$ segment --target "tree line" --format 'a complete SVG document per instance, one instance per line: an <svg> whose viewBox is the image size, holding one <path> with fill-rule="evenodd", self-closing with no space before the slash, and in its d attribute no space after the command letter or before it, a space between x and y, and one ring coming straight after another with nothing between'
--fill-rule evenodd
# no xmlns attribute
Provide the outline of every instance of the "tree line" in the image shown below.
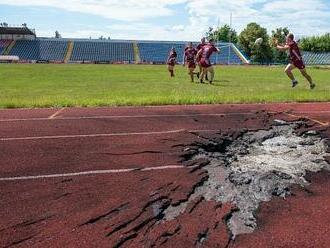
<svg viewBox="0 0 330 248"><path fill-rule="evenodd" d="M286 63L288 58L287 53L278 50L272 45L275 38L281 43L285 43L286 36L290 33L289 29L285 27L278 28L272 31L270 35L267 33L267 29L262 27L256 23L249 23L245 29L239 34L228 25L224 25L216 29L210 28L206 34L207 38L212 38L219 42L231 42L235 44L254 62L267 64L270 63ZM330 52L330 33L319 36L305 37L298 41L298 43L302 50L316 52ZM263 38L263 43L259 46L254 45L257 38Z"/></svg>

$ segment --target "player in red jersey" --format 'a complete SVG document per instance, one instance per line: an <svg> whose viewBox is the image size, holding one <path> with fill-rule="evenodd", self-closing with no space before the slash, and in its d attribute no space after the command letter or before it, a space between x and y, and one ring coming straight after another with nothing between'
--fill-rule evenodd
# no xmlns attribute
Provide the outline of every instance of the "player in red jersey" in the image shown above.
<svg viewBox="0 0 330 248"><path fill-rule="evenodd" d="M293 34L289 34L286 39L286 44L284 45L279 45L277 40L275 39L274 41L277 49L281 51L289 51L290 62L289 63L285 70L285 71L288 76L292 81L292 86L293 88L297 86L298 82L295 78L292 72L293 69L298 68L303 76L307 79L310 84L310 89L314 89L316 85L314 84L312 79L310 75L307 73L305 65L297 43L294 40L294 36Z"/></svg>
<svg viewBox="0 0 330 248"><path fill-rule="evenodd" d="M207 45L205 37L204 36L201 40L201 42L196 48L198 51L202 49L205 45Z"/></svg>
<svg viewBox="0 0 330 248"><path fill-rule="evenodd" d="M185 51L184 56L184 60L183 65L184 67L186 63L188 66L188 74L189 74L191 78L191 82L194 82L194 75L197 75L198 79L199 77L199 73L195 73L194 71L196 67L196 59L197 51L193 46L192 42L190 42L186 48Z"/></svg>
<svg viewBox="0 0 330 248"><path fill-rule="evenodd" d="M204 36L201 40L201 42L196 48L196 49L198 52L206 45L207 45L205 37ZM202 67L200 63L200 59L201 59L200 57L196 57L196 60L198 64L199 68L199 73L202 74ZM205 78L206 76L206 80L208 80L207 75L206 73Z"/></svg>
<svg viewBox="0 0 330 248"><path fill-rule="evenodd" d="M198 52L197 57L200 57L200 62L202 69L202 73L200 76L200 82L203 83L204 76L209 72L210 74L210 78L209 83L212 84L213 82L215 72L210 60L211 55L215 52L220 52L220 49L214 46L214 40L211 39L207 45L206 45Z"/></svg>
<svg viewBox="0 0 330 248"><path fill-rule="evenodd" d="M174 47L173 47L170 52L167 60L168 70L170 72L170 76L172 77L176 76L174 74L174 68L176 63L177 55L177 54Z"/></svg>

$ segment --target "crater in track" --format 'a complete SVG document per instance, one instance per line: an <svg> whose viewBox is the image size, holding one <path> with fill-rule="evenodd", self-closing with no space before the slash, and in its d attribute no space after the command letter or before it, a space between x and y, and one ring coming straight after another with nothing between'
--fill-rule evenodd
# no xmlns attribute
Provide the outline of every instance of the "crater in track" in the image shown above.
<svg viewBox="0 0 330 248"><path fill-rule="evenodd" d="M261 202L270 201L273 196L286 197L290 195L290 185L296 184L305 187L308 183L305 176L308 171L315 172L330 168L324 157L330 155L327 151L327 146L316 132L310 131L300 136L295 132L304 122L287 123L283 121L277 121L271 129L252 132L243 132L236 137L230 136L218 138L204 138L206 142L194 144L187 152L186 158L191 162L202 160L210 161L202 168L208 172L208 179L193 192L188 201L176 206L170 206L164 212L164 220L170 220L174 219L184 212L189 203L201 196L206 200L215 200L223 203L228 202L238 207L225 220L234 240L237 235L253 232L257 226L255 214Z"/></svg>

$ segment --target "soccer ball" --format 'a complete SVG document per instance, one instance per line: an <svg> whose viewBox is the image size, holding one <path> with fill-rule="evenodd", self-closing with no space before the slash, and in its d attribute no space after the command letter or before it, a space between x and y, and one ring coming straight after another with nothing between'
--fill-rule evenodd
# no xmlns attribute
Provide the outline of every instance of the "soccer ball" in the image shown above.
<svg viewBox="0 0 330 248"><path fill-rule="evenodd" d="M261 45L263 42L263 38L259 38L255 41L255 45Z"/></svg>

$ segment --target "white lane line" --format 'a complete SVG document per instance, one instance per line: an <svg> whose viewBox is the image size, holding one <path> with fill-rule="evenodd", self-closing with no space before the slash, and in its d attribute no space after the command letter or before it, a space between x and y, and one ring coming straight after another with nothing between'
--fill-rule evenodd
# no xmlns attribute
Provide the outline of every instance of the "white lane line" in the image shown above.
<svg viewBox="0 0 330 248"><path fill-rule="evenodd" d="M18 141L33 140L37 140L62 139L85 138L106 137L127 136L134 136L153 135L170 134L184 132L192 133L213 132L219 132L219 129L201 130L191 130L182 129L178 130L174 130L153 132L145 132L119 133L99 134L95 134L73 135L68 135L50 136L46 136L24 137L4 138L0 138L0 141Z"/></svg>
<svg viewBox="0 0 330 248"><path fill-rule="evenodd" d="M299 118L305 118L322 126L326 127L330 125L330 123L328 122L323 122L314 118L311 118L307 116L303 116L290 113L283 113L290 117Z"/></svg>
<svg viewBox="0 0 330 248"><path fill-rule="evenodd" d="M128 119L137 118L135 119L142 118L160 118L164 117L168 118L173 117L182 117L180 118L189 117L208 117L206 116L213 117L231 116L240 115L255 115L258 110L251 112L243 112L217 113L195 114L176 114L142 115L121 115L115 116L117 115L93 116L69 117L60 117L55 120L82 120L105 119ZM58 110L61 111L47 118L26 118L0 119L0 122L10 122L39 121L43 121L52 120L60 114L65 108ZM289 111L289 113L298 114L330 114L330 111ZM276 111L259 110L271 114L279 114L287 112L285 111Z"/></svg>
<svg viewBox="0 0 330 248"><path fill-rule="evenodd" d="M138 171L142 172L155 171L167 170L182 169L186 169L184 168L190 169L198 167L198 165L192 166L186 167L188 166L178 165L170 165L168 166L161 166L157 167L141 168L124 169L110 170L99 170L80 172L69 173L57 174L39 175L31 176L24 176L10 177L0 178L0 182L17 181L31 180L46 179L56 178L75 177L94 175L116 174L119 174L133 172Z"/></svg>
<svg viewBox="0 0 330 248"><path fill-rule="evenodd" d="M126 132L122 133L118 133L100 134L94 134L74 135L68 135L50 136L46 136L26 137L4 138L1 138L0 141L11 141L28 140L32 140L51 139L56 139L75 138L81 138L100 137L123 136L130 136L149 135L166 134L177 133L186 131L185 129L181 129L179 130L160 131L158 132L134 132L130 133Z"/></svg>
<svg viewBox="0 0 330 248"><path fill-rule="evenodd" d="M66 109L65 107L63 108L62 108L55 112L55 113L48 117L48 119L54 119L56 117Z"/></svg>
<svg viewBox="0 0 330 248"><path fill-rule="evenodd" d="M165 118L172 117L186 117L211 116L209 117L216 116L214 117L223 116L244 115L254 115L257 113L255 112L235 112L231 113L220 113L198 114L180 114L148 115L137 115L133 116L129 115L117 116L116 115L112 116L111 115L107 116L92 116L70 117L64 117L56 118L56 120L69 120L100 119L123 119L128 118L126 119L133 118L158 118L167 117ZM0 122L9 122L22 121L20 122L27 121L46 121L51 119L50 117L48 118L31 118L9 119L0 119ZM276 112L267 112L270 113L278 113Z"/></svg>

